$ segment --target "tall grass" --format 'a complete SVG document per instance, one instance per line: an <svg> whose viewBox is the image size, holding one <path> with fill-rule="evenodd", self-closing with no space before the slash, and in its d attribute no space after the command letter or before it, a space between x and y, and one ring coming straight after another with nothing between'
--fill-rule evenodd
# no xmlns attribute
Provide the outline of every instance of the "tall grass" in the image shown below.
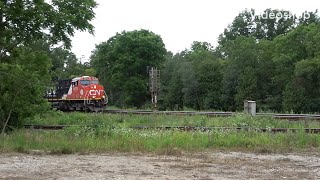
<svg viewBox="0 0 320 180"><path fill-rule="evenodd" d="M131 114L127 115L119 114L86 113L78 113L80 112L71 113L55 112L53 111L43 115L38 115L32 118L26 119L24 123L29 124L36 124L59 125L81 125L105 123L111 124L115 126L125 127L140 126L140 125L145 126L202 126L225 127L241 127L264 128L303 128L307 127L310 128L314 127L315 128L320 127L320 121L307 121L309 122L301 121L291 122L287 120L283 120L275 119L271 117L262 117L256 116L254 117L243 114L227 117L208 117L205 115L185 116L179 115L135 115Z"/></svg>
<svg viewBox="0 0 320 180"><path fill-rule="evenodd" d="M302 150L313 148L320 150L320 136L315 134L293 133L281 133L275 134L269 133L247 132L234 132L236 131L224 132L219 131L213 132L183 132L175 130L171 131L154 131L150 130L138 131L130 129L82 129L68 129L61 131L40 131L20 130L5 136L0 137L1 141L0 146L0 151L8 151L27 152L30 150L41 150L52 153L70 153L77 152L81 153L90 152L145 152L170 153L180 151L195 151L235 149L249 151L268 151L266 152Z"/></svg>
<svg viewBox="0 0 320 180"><path fill-rule="evenodd" d="M79 126L71 126L63 130L53 131L29 130L22 129L14 131L6 135L0 136L0 151L5 152L9 151L24 152L30 152L30 150L40 150L50 153L65 153L108 152L150 152L170 154L175 154L185 151L229 150L238 150L264 152L288 151L315 150L320 150L320 135L314 134L306 134L302 129L307 125L303 122L291 122L264 117L264 118L241 115L230 117L183 116L149 115L151 116L127 115L97 114L51 112L41 116L40 115L26 120L25 123L34 124L54 124L81 125ZM241 131L227 130L204 132L199 131L187 132L176 130L135 130L129 127L142 125L147 126L225 126L230 127L275 128L301 128L301 132L295 133L264 133ZM307 127L319 127L319 122L309 122Z"/></svg>

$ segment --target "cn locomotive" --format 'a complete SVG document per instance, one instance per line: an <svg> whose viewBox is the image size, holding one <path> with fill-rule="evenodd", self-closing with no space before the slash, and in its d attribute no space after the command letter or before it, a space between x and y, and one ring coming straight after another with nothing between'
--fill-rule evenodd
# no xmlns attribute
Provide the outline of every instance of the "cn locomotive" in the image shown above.
<svg viewBox="0 0 320 180"><path fill-rule="evenodd" d="M59 80L54 88L47 89L46 97L48 101L52 103L52 107L62 111L95 111L95 112L103 110L106 106L108 102L108 98L106 94L102 85L100 85L98 80L96 77L86 76L78 77L71 79Z"/></svg>

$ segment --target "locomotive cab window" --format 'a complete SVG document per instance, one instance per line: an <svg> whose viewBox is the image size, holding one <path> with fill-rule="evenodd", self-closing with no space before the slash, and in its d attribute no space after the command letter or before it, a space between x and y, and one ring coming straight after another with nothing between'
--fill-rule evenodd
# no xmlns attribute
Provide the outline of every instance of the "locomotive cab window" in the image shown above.
<svg viewBox="0 0 320 180"><path fill-rule="evenodd" d="M78 86L78 81L74 82L72 82L73 87L74 86Z"/></svg>
<svg viewBox="0 0 320 180"><path fill-rule="evenodd" d="M91 84L99 84L99 81L97 80L93 80L92 79Z"/></svg>
<svg viewBox="0 0 320 180"><path fill-rule="evenodd" d="M85 86L90 85L90 80L80 80L81 85Z"/></svg>

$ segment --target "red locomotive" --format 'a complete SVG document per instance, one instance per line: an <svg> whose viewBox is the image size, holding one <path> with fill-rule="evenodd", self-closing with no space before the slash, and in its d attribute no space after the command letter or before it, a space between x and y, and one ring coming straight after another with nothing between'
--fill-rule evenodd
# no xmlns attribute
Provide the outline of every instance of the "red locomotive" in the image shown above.
<svg viewBox="0 0 320 180"><path fill-rule="evenodd" d="M47 97L48 101L52 103L53 108L64 111L71 111L75 110L86 111L86 110L91 111L99 111L105 108L107 104L108 100L107 96L102 85L100 85L98 79L95 77L85 76L78 77L71 79L59 80L57 86L53 89L47 91Z"/></svg>

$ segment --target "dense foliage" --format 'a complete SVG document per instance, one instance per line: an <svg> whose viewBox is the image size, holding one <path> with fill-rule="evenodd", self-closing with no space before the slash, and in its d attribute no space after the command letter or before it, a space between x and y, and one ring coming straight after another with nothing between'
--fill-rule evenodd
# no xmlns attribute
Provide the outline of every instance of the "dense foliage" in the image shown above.
<svg viewBox="0 0 320 180"><path fill-rule="evenodd" d="M208 109L230 111L241 110L243 106L243 101L247 99L256 100L259 110L282 112L320 112L320 60L319 51L320 25L317 13L310 12L310 19L299 18L265 19L254 16L254 10L242 12L236 17L231 25L220 35L218 48L212 49L208 43L195 41L190 50L186 50L170 57L165 63L162 73L162 109L180 109L184 107L202 110ZM280 11L267 9L266 13L276 13Z"/></svg>
<svg viewBox="0 0 320 180"><path fill-rule="evenodd" d="M5 129L6 125L16 125L22 122L21 120L47 109L47 104L43 97L46 88L50 83L50 79L57 79L79 74L85 71L86 66L78 63L73 53L66 49L71 45L70 37L73 36L75 30L88 31L93 33L93 27L90 22L94 17L93 8L97 6L94 0L81 1L77 0L69 0L68 2L57 0L53 0L49 3L43 0L0 0L0 102L0 124L1 132ZM59 44L64 46L52 48Z"/></svg>
<svg viewBox="0 0 320 180"><path fill-rule="evenodd" d="M316 12L306 12L299 17L295 16L290 11L266 9L262 15L256 14L254 10L246 10L240 13L219 37L218 45L215 49L207 42L194 42L190 48L176 54L168 53L164 56L164 48L161 38L154 35L146 35L148 31L123 32L98 45L94 51L91 60L98 75L107 85L111 99L111 104L123 107L139 107L148 102L146 85L148 81L145 70L147 66L158 66L161 70L161 89L159 100L161 110L179 110L191 108L198 110L215 110L234 111L243 109L243 101L248 99L257 101L259 110L282 112L320 112L319 44L320 30L319 17Z"/></svg>
<svg viewBox="0 0 320 180"><path fill-rule="evenodd" d="M147 66L154 67L159 66L164 62L166 51L165 46L160 36L153 33L147 30L136 30L132 31L119 33L112 37L107 42L103 42L96 46L91 58L91 62L95 67L101 82L105 85L106 90L109 95L111 102L118 106L123 107L129 106L134 107L140 107L147 101L148 93L147 82L148 84L148 77Z"/></svg>

